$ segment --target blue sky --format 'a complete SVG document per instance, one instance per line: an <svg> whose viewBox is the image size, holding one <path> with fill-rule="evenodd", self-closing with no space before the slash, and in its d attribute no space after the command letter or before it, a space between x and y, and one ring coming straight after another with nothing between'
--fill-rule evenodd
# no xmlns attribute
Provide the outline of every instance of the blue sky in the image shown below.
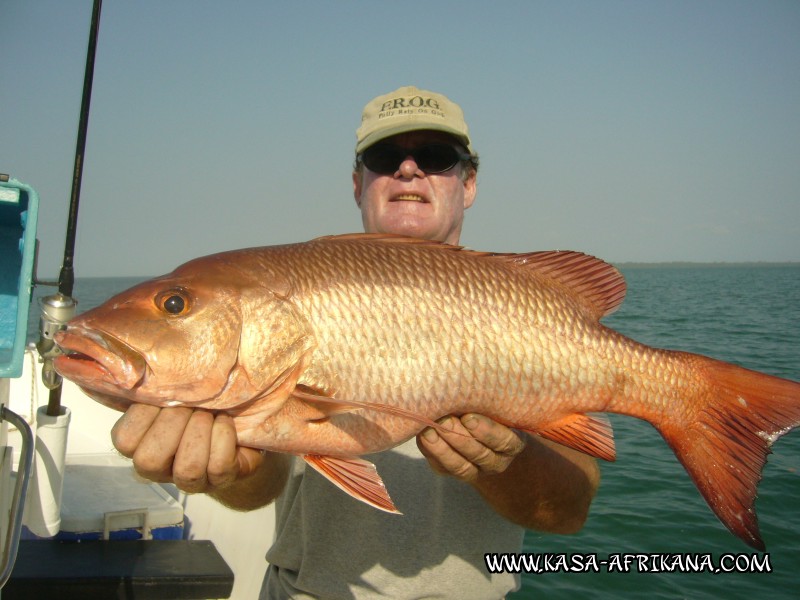
<svg viewBox="0 0 800 600"><path fill-rule="evenodd" d="M355 132L363 105L372 97L408 84L445 93L463 107L481 160L478 200L468 214L462 242L474 248L501 251L576 249L613 261L800 261L800 3L794 1L742 2L734 0L654 1L439 1L434 3L362 1L235 2L106 0L103 7L85 166L75 267L77 276L157 275L191 258L226 249L306 240L320 235L361 230L350 179ZM0 170L33 186L40 193L40 276L56 275L61 261L92 1L1 0L0 9Z"/></svg>

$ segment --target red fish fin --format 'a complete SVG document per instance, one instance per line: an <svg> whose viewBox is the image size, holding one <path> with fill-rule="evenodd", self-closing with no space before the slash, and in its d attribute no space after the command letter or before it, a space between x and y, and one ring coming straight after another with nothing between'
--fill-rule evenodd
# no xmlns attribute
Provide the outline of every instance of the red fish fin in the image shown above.
<svg viewBox="0 0 800 600"><path fill-rule="evenodd" d="M385 512L400 514L391 499L381 478L373 464L365 460L357 458L343 458L309 454L303 456L303 460L335 485L353 497Z"/></svg>
<svg viewBox="0 0 800 600"><path fill-rule="evenodd" d="M307 420L313 420L324 419L338 414L342 414L352 412L361 408L355 404L338 401L323 391L317 390L301 384L295 387L291 394L294 399L302 403L306 408Z"/></svg>
<svg viewBox="0 0 800 600"><path fill-rule="evenodd" d="M415 421L427 427L431 427L442 432L453 433L434 421L425 417L399 407L376 403L338 399L307 391L298 386L292 393L293 397L310 404L321 414L320 418L324 418L361 409L371 410L390 414Z"/></svg>
<svg viewBox="0 0 800 600"><path fill-rule="evenodd" d="M762 470L773 441L800 424L800 383L775 377L704 357L686 354L688 358L706 378L710 391L697 400L699 408L687 422L656 426L688 472L712 510L732 533L754 548L763 551L765 546L760 534L754 504Z"/></svg>
<svg viewBox="0 0 800 600"><path fill-rule="evenodd" d="M614 312L623 302L626 291L626 284L623 276L615 267L595 257L574 251L546 251L521 254L498 255L498 258L536 272L571 289L594 317L598 319Z"/></svg>
<svg viewBox="0 0 800 600"><path fill-rule="evenodd" d="M600 459L608 461L614 461L616 457L612 427L607 417L599 415L572 414L542 429L537 429L533 433Z"/></svg>

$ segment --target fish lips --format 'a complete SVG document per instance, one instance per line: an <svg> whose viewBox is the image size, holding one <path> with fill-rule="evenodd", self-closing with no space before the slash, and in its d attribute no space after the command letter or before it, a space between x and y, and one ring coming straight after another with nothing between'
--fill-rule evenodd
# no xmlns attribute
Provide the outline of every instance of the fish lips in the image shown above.
<svg viewBox="0 0 800 600"><path fill-rule="evenodd" d="M54 367L59 374L83 387L99 391L110 392L131 391L143 380L148 365L143 356L120 339L107 333L84 327L67 326L67 329L57 332L54 337L55 342L62 350L64 354L55 358Z"/></svg>

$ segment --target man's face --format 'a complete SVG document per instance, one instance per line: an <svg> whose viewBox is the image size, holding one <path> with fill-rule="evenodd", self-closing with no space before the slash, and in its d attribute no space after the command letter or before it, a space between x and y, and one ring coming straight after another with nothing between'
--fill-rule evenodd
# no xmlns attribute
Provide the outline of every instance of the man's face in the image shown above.
<svg viewBox="0 0 800 600"><path fill-rule="evenodd" d="M476 183L474 173L464 182L460 163L443 173L429 175L420 169L412 157L408 155L394 174L384 175L375 173L363 166L361 174L353 173L355 200L361 211L365 231L369 233L393 233L457 244L459 240L465 211L474 201L476 193ZM431 131L415 131L388 138L381 143L391 143L407 149L411 149L431 143L454 143L453 138L443 133Z"/></svg>

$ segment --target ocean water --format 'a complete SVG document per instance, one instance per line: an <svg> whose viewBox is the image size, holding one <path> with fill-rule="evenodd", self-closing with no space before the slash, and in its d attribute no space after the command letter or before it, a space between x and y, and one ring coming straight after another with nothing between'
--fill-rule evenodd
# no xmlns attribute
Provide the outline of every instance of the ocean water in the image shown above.
<svg viewBox="0 0 800 600"><path fill-rule="evenodd" d="M569 537L527 532L525 552L566 558L573 568L582 560L585 572L547 572L523 574L521 590L511 595L512 600L634 597L663 598L797 598L800 594L800 429L777 441L765 467L756 506L767 553L756 552L730 534L711 512L665 442L651 425L635 419L611 414L617 449L616 463L601 463L602 483L583 531ZM626 300L618 312L603 321L607 325L639 341L653 346L696 352L790 379L800 380L800 265L784 266L621 267L629 286ZM77 279L75 290L81 312L142 279L138 278ZM691 557L699 564L743 566L755 556L763 572L689 572L679 569L669 572L659 559L665 555ZM590 569L592 556L601 561L629 555L628 572L606 568ZM30 339L35 339L39 313L31 311ZM657 557L643 561L649 572L641 572L636 555ZM52 292L46 288L36 288L34 299Z"/></svg>

